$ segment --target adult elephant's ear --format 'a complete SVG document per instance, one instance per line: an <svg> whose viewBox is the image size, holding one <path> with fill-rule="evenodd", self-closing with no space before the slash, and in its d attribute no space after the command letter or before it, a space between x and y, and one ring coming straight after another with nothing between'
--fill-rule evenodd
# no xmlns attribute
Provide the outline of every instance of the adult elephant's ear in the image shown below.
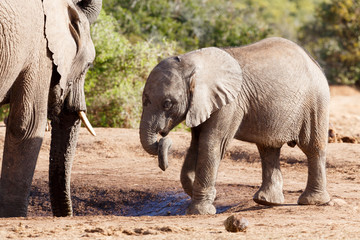
<svg viewBox="0 0 360 240"><path fill-rule="evenodd" d="M190 104L186 117L186 125L189 127L195 127L204 122L209 118L211 114L230 102L234 101L239 94L242 83L242 71L238 62L228 53L218 48L212 47L210 48L206 48L191 52L181 56L183 60L192 62L195 67L190 77L190 81L189 83L191 95Z"/></svg>
<svg viewBox="0 0 360 240"><path fill-rule="evenodd" d="M57 70L61 77L60 82L60 86L63 92L66 87L68 76L71 70L71 66L79 48L80 40L80 34L78 25L79 21L79 16L76 8L74 4L71 0L43 0L43 4L45 15L45 32L48 43L48 48L52 53L53 63L57 66Z"/></svg>

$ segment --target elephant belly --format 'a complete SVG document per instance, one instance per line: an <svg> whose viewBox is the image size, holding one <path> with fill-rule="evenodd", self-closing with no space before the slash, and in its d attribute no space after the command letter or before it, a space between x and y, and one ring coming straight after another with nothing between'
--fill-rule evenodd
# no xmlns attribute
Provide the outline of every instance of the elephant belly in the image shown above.
<svg viewBox="0 0 360 240"><path fill-rule="evenodd" d="M273 124L257 124L253 121L243 121L235 135L235 139L248 142L254 143L271 147L280 147L284 144L290 141L296 140L298 134L296 132L297 127L291 126L292 124L286 121L277 121L277 123L273 122ZM278 125L281 123L281 126Z"/></svg>

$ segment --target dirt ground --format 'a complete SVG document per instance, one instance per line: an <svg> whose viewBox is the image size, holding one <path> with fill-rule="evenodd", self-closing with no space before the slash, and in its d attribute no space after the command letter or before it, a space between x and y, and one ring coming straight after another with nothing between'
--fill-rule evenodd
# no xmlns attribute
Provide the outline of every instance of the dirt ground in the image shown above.
<svg viewBox="0 0 360 240"><path fill-rule="evenodd" d="M284 183L285 204L277 207L269 207L258 205L251 200L261 183L261 169L259 156L255 145L233 140L225 158L221 163L217 180L217 197L215 203L218 213L212 216L184 216L189 199L182 190L179 180L181 165L190 140L190 132L173 132L169 135L173 140L172 154L169 160L169 168L164 172L158 168L156 158L145 153L140 144L137 129L116 129L96 128L97 137L92 137L85 129L81 130L77 151L72 173L72 196L75 217L53 218L51 212L48 191L48 157L50 138L50 132L46 133L34 177L27 218L0 219L0 239L360 239L360 144L332 143L328 145L327 164L328 188L332 201L324 206L300 206L296 204L297 199L305 187L307 176L307 162L303 153L297 148L283 147L281 161ZM360 92L347 87L331 87L331 125L338 134L351 137L360 137ZM233 214L248 219L249 225L245 232L231 233L225 230L223 223L226 218ZM0 130L0 141L3 146L3 137L6 129L2 126Z"/></svg>

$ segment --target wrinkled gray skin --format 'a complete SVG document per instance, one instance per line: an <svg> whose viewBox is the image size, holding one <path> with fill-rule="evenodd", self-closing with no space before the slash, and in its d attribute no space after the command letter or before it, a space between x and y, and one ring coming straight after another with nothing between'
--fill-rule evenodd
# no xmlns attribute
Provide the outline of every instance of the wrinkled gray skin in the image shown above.
<svg viewBox="0 0 360 240"><path fill-rule="evenodd" d="M267 205L277 205L285 202L282 190L283 183L279 160L280 150L285 142L292 146L297 145L308 157L308 180L305 190L298 199L298 204L321 204L330 201L326 188L325 153L327 142L329 103L329 90L326 78L318 65L302 48L290 41L280 38L270 38L244 47L223 49L215 48L206 48L163 60L154 68L146 82L143 94L143 110L140 127L140 137L143 148L149 153L155 155L163 150L158 150L157 133L165 137L172 128L184 120L191 129L192 137L190 146L181 171L181 182L184 190L192 199L186 214L214 214L216 210L213 204L216 195L215 184L219 164L231 139L235 138L239 140L255 143L260 153L262 165L262 185L253 198L256 203Z"/></svg>
<svg viewBox="0 0 360 240"><path fill-rule="evenodd" d="M0 104L10 103L10 111L7 124L0 183L0 217L26 216L27 212L28 200L34 170L44 134L47 117L52 120L52 132L50 158L49 180L52 208L55 216L65 216L72 215L72 209L70 195L70 174L72 162L75 153L76 143L80 123L77 111L86 111L83 85L86 71L95 58L95 50L90 35L90 23L96 19L101 8L101 0L87 0L73 2L69 0L1 0L0 5Z"/></svg>

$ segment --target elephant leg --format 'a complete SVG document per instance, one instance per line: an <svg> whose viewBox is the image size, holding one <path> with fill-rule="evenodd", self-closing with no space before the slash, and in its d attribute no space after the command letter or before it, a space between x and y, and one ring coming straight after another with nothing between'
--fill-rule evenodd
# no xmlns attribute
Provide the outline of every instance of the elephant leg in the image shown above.
<svg viewBox="0 0 360 240"><path fill-rule="evenodd" d="M37 66L41 70L38 76L36 72L28 70L22 73L15 82L10 93L10 111L7 123L0 184L0 217L5 217L26 216L31 184L37 160L45 130L47 115L47 103L48 91L50 83L50 74L44 74L52 71Z"/></svg>
<svg viewBox="0 0 360 240"><path fill-rule="evenodd" d="M326 154L324 150L320 150L315 154L310 154L307 152L304 153L307 155L308 163L308 178L306 187L304 191L301 195L298 200L298 204L303 205L313 205L322 204L326 203L330 201L330 197L326 189Z"/></svg>
<svg viewBox="0 0 360 240"><path fill-rule="evenodd" d="M314 116L310 116L311 121L306 122L299 136L299 148L304 152L307 157L308 163L308 175L306 188L299 198L297 203L303 205L323 204L330 201L330 197L326 189L326 150L328 139L328 109L320 105L316 111L313 112ZM318 102L318 104L323 104L322 102Z"/></svg>
<svg viewBox="0 0 360 240"><path fill-rule="evenodd" d="M181 179L181 183L184 190L190 197L192 197L193 187L193 185L195 177L196 164L198 156L199 138L199 131L196 127L191 129L192 137L190 147L185 158L185 160L182 167L180 179Z"/></svg>
<svg viewBox="0 0 360 240"><path fill-rule="evenodd" d="M280 153L280 148L276 148L266 147L261 145L257 145L260 154L262 166L262 183L260 188L253 197L253 199L256 203L266 205L278 205L284 203L284 198L282 190L283 186L283 181L281 172L280 167L279 159Z"/></svg>
<svg viewBox="0 0 360 240"><path fill-rule="evenodd" d="M201 131L199 135L198 157L196 164L195 178L193 183L192 200L187 210L186 214L216 214L216 209L213 204L216 196L215 182L217 177L217 173L220 162L223 157L228 144L233 137L234 133L225 129L220 130L215 128L208 131ZM209 129L203 125L202 129Z"/></svg>
<svg viewBox="0 0 360 240"><path fill-rule="evenodd" d="M53 215L58 217L65 216L72 216L72 207L70 187L71 170L76 148L78 133L80 129L81 123L77 114L75 113L61 113L58 120L52 120L52 137L50 153L49 182L50 196Z"/></svg>

